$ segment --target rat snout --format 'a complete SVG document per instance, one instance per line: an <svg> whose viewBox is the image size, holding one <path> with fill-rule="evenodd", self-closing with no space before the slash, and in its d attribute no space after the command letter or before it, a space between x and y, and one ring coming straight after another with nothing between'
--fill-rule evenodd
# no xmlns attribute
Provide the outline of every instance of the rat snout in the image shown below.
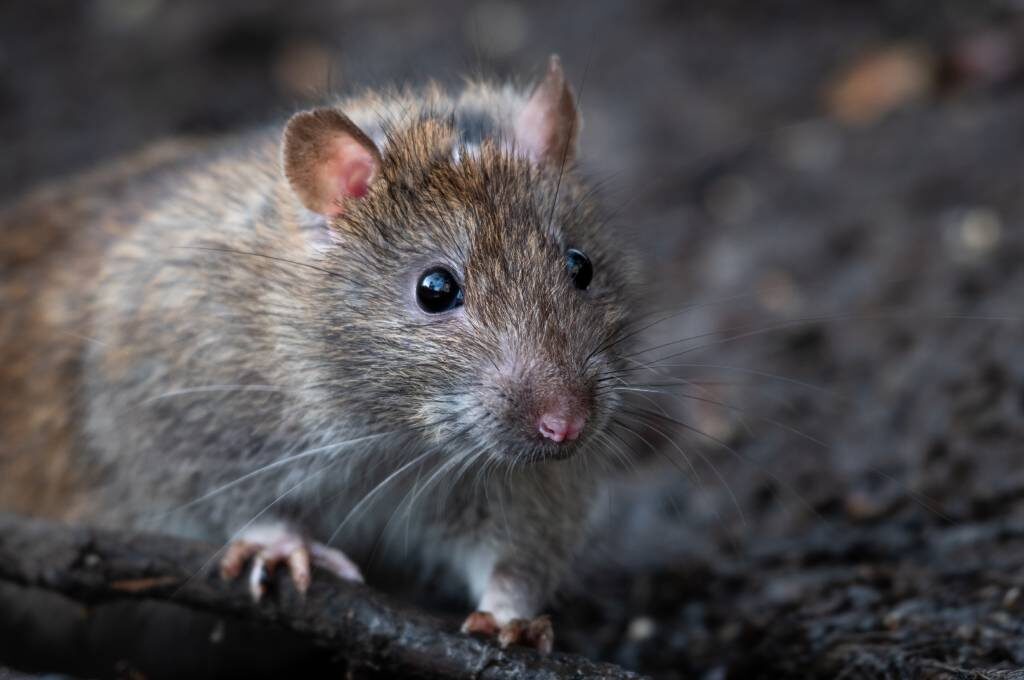
<svg viewBox="0 0 1024 680"><path fill-rule="evenodd" d="M576 440L582 431L587 419L587 414L585 410L563 401L548 405L542 412L537 421L537 427L540 434L545 438L557 443Z"/></svg>
<svg viewBox="0 0 1024 680"><path fill-rule="evenodd" d="M542 413L538 420L538 430L542 436L557 443L576 440L581 432L586 421L586 415L558 410Z"/></svg>
<svg viewBox="0 0 1024 680"><path fill-rule="evenodd" d="M497 425L495 433L505 440L500 447L506 455L531 460L560 459L574 454L588 437L589 431L600 418L600 405L591 379L576 369L570 357L546 358L532 351L530 361L507 358L489 363L498 370L484 379L494 388L485 391L483 406L488 417L485 421Z"/></svg>

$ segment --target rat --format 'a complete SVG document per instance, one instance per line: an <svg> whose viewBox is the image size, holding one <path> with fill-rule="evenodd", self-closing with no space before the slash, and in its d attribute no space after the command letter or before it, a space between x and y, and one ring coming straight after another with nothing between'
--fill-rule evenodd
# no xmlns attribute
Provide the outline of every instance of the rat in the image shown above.
<svg viewBox="0 0 1024 680"><path fill-rule="evenodd" d="M619 349L634 316L635 269L577 164L581 114L556 56L533 89L473 80L453 95L439 86L375 91L293 115L288 122L212 143L170 143L32 195L3 211L0 344L0 502L10 508L105 526L151 528L225 544L219 567L224 578L245 578L258 601L278 566L303 593L315 568L349 581L363 580L356 556L375 553L416 570L441 569L461 580L474 604L462 630L550 652L554 635L544 607L569 570L608 472L609 431L622 397L610 387L625 361Z"/></svg>

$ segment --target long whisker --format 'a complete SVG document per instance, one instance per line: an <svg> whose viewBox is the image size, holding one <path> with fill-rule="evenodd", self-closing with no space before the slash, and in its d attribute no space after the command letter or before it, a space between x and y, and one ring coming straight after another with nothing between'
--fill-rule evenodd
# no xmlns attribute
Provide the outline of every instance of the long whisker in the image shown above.
<svg viewBox="0 0 1024 680"><path fill-rule="evenodd" d="M373 557L381 543L385 541L389 530L396 517L403 513L406 517L406 530L405 539L406 551L408 544L408 532L414 505L419 494L429 487L433 478L437 477L440 472L462 458L461 456L446 461L440 465L422 486L417 482L413 484L412 488L394 508L378 534L370 553L368 560L372 561ZM417 473L417 481L419 476Z"/></svg>
<svg viewBox="0 0 1024 680"><path fill-rule="evenodd" d="M468 432L471 426L467 426L447 439L442 445L429 448L423 453L397 468L363 497L349 512L332 533L326 543L330 545L351 519L392 481L412 466L420 462L428 456L439 451Z"/></svg>
<svg viewBox="0 0 1024 680"><path fill-rule="evenodd" d="M324 452L378 438L395 434L393 431L384 433L377 433L313 448L272 462L220 486L184 504L158 514L153 517L160 517L187 509L241 484L248 480L299 460L322 456Z"/></svg>
<svg viewBox="0 0 1024 680"><path fill-rule="evenodd" d="M708 457L701 455L702 460L710 467L715 475L723 485L731 499L734 506L743 525L747 525L746 517L738 498L730 485L723 475ZM625 417L631 417L641 423L661 436L667 441L673 444L677 450L683 455L688 464L693 468L692 464L680 447L676 444L672 438L658 428L643 420L640 416L647 413L643 412L624 411Z"/></svg>
<svg viewBox="0 0 1024 680"><path fill-rule="evenodd" d="M749 409L735 406L721 401L685 393L668 392L660 390L648 390L631 387L613 387L610 391L639 392L649 392L664 395L678 400L687 399L715 405L727 410L737 413L750 415L757 420L770 424L791 433L826 449L831 449L831 445L801 430L776 419L751 413ZM744 422L744 427L752 434L751 427Z"/></svg>
<svg viewBox="0 0 1024 680"><path fill-rule="evenodd" d="M688 362L678 362L680 363L663 364L656 368L680 367L693 368L703 368L729 371L747 374L794 385L824 395L841 402L852 403L853 401L850 397L817 385L786 376L744 367L719 364ZM602 375L599 380L612 379L620 376L614 374ZM654 372L667 378L674 379L674 377L654 370Z"/></svg>
<svg viewBox="0 0 1024 680"><path fill-rule="evenodd" d="M386 477L383 481L379 483L357 503L343 520L337 526L325 543L326 545L330 545L352 518L360 510L375 496L381 491L394 479L414 465L418 463L431 454L437 452L433 449L429 449L407 462L396 469Z"/></svg>
<svg viewBox="0 0 1024 680"><path fill-rule="evenodd" d="M705 432L681 420L655 412L642 410L635 415L645 415L658 418L705 438L732 454L740 461L752 465L756 465L753 461L719 438ZM774 481L788 490L797 498L802 505L818 518L822 518L821 514L791 485L777 475L767 470L762 466L758 466L764 474L768 476Z"/></svg>

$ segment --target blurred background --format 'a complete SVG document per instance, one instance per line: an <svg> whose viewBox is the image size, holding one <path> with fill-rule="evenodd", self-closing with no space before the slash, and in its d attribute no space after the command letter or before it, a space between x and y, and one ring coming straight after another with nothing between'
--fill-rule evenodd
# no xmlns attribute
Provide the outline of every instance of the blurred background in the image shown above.
<svg viewBox="0 0 1024 680"><path fill-rule="evenodd" d="M667 317L637 341L657 370L633 376L663 415L636 424L645 441L628 442L637 463L608 500L598 537L554 607L558 647L664 677L993 677L1024 664L1024 464L1024 4L1018 0L823 0L591 2L353 0L173 2L169 0L37 0L0 6L0 197L12 201L28 189L173 135L209 135L278 120L315 101L368 87L433 79L455 87L467 73L528 82L540 75L550 53L559 53L581 101L583 167L605 187L604 201L644 264L649 305ZM145 665L123 646L68 670L106 676ZM40 662L19 649L23 666Z"/></svg>

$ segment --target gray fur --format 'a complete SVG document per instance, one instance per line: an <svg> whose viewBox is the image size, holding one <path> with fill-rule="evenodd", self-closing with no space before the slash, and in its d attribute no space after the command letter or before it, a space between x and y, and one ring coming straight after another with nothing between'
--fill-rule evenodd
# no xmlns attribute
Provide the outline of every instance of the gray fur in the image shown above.
<svg viewBox="0 0 1024 680"><path fill-rule="evenodd" d="M526 97L510 89L474 84L457 100L437 91L373 94L338 106L373 139L384 139L382 180L339 221L321 224L299 205L280 173L279 129L255 133L166 180L166 191L106 249L86 314L80 383L73 388L80 411L76 463L90 490L84 518L119 526L143 526L224 542L254 520L284 519L358 557L382 545L387 559L447 567L462 575L477 599L496 581L516 584L516 615L532 616L556 586L580 540L601 469L599 435L618 406L613 392L597 389L599 375L615 367L611 353L600 350L627 322L629 280L618 238L589 200L574 168L539 168L514 153L508 125ZM536 395L566 387L590 402L591 416L581 441L557 448L538 439L529 417ZM425 267L443 262L463 280L467 304L456 313L432 318L417 309L412 295L415 278ZM575 290L564 269L564 251L570 246L584 250L595 264L595 280L588 291ZM465 143L480 148L453 161L452 148Z"/></svg>

